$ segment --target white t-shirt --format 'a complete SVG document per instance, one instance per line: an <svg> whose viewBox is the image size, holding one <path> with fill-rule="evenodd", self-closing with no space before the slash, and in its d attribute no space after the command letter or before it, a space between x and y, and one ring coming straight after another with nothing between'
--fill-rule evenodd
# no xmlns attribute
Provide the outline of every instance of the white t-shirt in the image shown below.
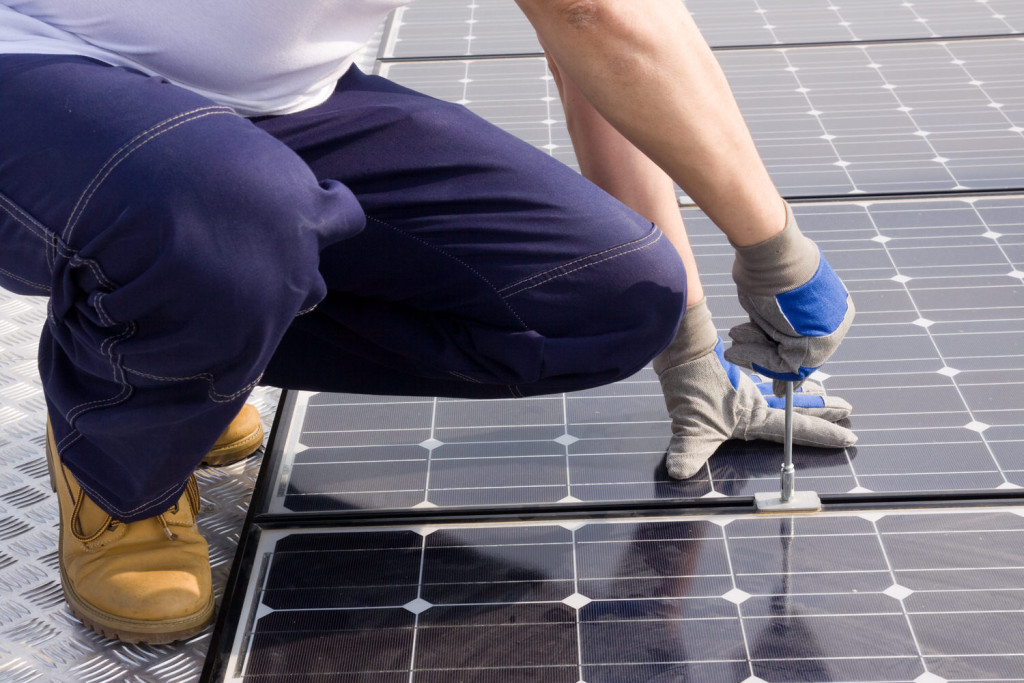
<svg viewBox="0 0 1024 683"><path fill-rule="evenodd" d="M345 72L391 9L407 4L412 0L0 0L0 53L72 54L91 57L116 66L132 67L166 79L233 108L243 115L292 113L319 104L330 95L338 78Z"/></svg>

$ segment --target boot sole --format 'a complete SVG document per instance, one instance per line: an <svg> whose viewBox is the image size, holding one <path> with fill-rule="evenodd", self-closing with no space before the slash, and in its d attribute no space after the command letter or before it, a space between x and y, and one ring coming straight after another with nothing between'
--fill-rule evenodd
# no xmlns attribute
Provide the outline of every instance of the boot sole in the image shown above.
<svg viewBox="0 0 1024 683"><path fill-rule="evenodd" d="M117 617L96 609L77 595L68 580L61 561L60 572L65 598L72 614L93 631L109 639L134 644L142 643L155 645L166 644L190 638L203 631L213 620L215 604L212 594L207 605L198 613L177 619L157 622L134 620Z"/></svg>
<svg viewBox="0 0 1024 683"><path fill-rule="evenodd" d="M66 574L61 550L63 542L64 525L59 525L59 564L61 583L65 598L72 614L90 629L109 639L130 643L165 644L190 638L204 630L213 620L215 603L212 593L207 604L197 613L176 619L155 622L122 618L99 610L77 595ZM50 427L47 423L46 459L52 491L57 492L57 481L54 461L58 458L53 451Z"/></svg>

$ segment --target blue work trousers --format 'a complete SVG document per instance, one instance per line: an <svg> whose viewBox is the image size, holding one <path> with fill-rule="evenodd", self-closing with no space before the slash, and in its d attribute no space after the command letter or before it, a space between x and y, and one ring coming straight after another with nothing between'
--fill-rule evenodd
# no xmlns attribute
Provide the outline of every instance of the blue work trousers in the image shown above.
<svg viewBox="0 0 1024 683"><path fill-rule="evenodd" d="M457 105L442 102L352 68L326 103L301 113L250 119L162 79L76 57L0 54L0 285L17 293L49 297L48 317L38 350L40 371L59 455L92 499L117 519L130 522L160 513L178 498L189 475L258 383L307 390L487 398L569 391L615 381L637 371L672 339L685 305L685 276L678 256L659 230L570 169Z"/></svg>

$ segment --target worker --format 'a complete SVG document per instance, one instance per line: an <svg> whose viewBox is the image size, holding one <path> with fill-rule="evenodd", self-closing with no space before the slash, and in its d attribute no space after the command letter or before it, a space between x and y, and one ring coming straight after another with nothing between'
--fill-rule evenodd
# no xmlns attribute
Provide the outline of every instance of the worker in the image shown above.
<svg viewBox="0 0 1024 683"><path fill-rule="evenodd" d="M715 60L678 0L519 0L561 74L607 125L692 197L735 245L737 290L752 321L736 329L728 353L713 332L683 233L659 227L572 170L467 111L357 70L353 59L398 0L129 4L111 1L0 0L0 285L13 292L50 298L38 355L48 414L47 452L60 507L60 572L67 602L85 625L110 638L155 644L190 637L210 623L214 604L206 542L195 527L200 498L193 473L202 461L224 463L253 451L261 439L259 420L245 398L260 383L289 389L477 398L516 397L581 389L626 378L655 358L676 432L667 457L673 477L692 474L726 438L781 437L767 400L725 356L779 380L803 380L831 354L849 326L854 311L847 293L812 241L803 235L766 173ZM802 416L803 440L839 448L853 441L834 413ZM688 453L694 429L705 445Z"/></svg>

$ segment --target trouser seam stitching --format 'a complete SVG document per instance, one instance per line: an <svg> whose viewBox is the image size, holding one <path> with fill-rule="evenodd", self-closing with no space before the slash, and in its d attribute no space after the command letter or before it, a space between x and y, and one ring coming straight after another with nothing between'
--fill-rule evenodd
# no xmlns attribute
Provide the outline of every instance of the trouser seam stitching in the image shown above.
<svg viewBox="0 0 1024 683"><path fill-rule="evenodd" d="M93 306L99 315L102 322L110 327L116 324L116 323L107 312L103 303L104 293L98 292L93 301Z"/></svg>
<svg viewBox="0 0 1024 683"><path fill-rule="evenodd" d="M215 390L214 386L215 378L212 373L204 372L184 377L163 376L150 373L124 366L126 372L140 377L163 382L182 382L198 380L205 380L210 386L207 395L210 400L219 403L228 403L253 390L259 383L263 376L262 372L255 379L234 393L224 394Z"/></svg>
<svg viewBox="0 0 1024 683"><path fill-rule="evenodd" d="M506 296L510 298L524 292L542 285L547 284L561 278L599 265L603 263L625 255L643 250L655 244L658 240L656 239L648 243L616 254L605 258L552 276L544 280L510 293Z"/></svg>
<svg viewBox="0 0 1024 683"><path fill-rule="evenodd" d="M64 241L68 242L73 231L95 193L114 169L135 152L156 138L186 123L217 114L227 114L236 115L232 108L221 106L210 106L183 112L158 123L137 135L110 156L98 170L86 186L72 210L61 236Z"/></svg>
<svg viewBox="0 0 1024 683"><path fill-rule="evenodd" d="M79 404L66 411L64 416L69 425L74 429L74 423L82 413L102 407L108 407L125 401L132 394L133 388L126 379L124 366L121 357L114 353L114 349L119 343L128 339L135 335L137 327L134 321L127 321L120 332L107 337L99 346L99 354L107 357L112 371L112 379L121 385L121 392L111 397ZM117 324L106 311L102 304L103 293L99 293L92 303L102 321L111 326ZM101 283L109 283L110 281L103 272L99 264L91 259L79 259L86 264ZM58 324L52 312L52 299L48 308L48 317L53 323Z"/></svg>
<svg viewBox="0 0 1024 683"><path fill-rule="evenodd" d="M461 380L473 383L481 384L482 382L479 380L463 373L455 370L450 370L449 374Z"/></svg>
<svg viewBox="0 0 1024 683"><path fill-rule="evenodd" d="M87 402L74 406L65 413L65 419L72 427L79 416L85 412L102 407L107 407L124 401L132 394L132 387L125 379L125 372L119 356L114 355L114 349L117 344L134 336L137 328L133 322L127 322L121 333L108 337L101 343L99 351L108 358L113 372L113 379L121 385L121 390L117 395L104 399Z"/></svg>
<svg viewBox="0 0 1024 683"><path fill-rule="evenodd" d="M595 266L618 257L644 249L657 243L661 239L662 234L659 228L653 225L651 231L639 239L582 257L539 273L502 288L498 293L504 298L510 298L523 292L576 272ZM571 265L582 264L572 269Z"/></svg>
<svg viewBox="0 0 1024 683"><path fill-rule="evenodd" d="M48 242L55 237L55 234L47 228L24 209L4 194L0 192L0 209L2 209L16 221L38 238L45 242Z"/></svg>
<svg viewBox="0 0 1024 683"><path fill-rule="evenodd" d="M60 238L26 210L4 194L0 192L0 209L34 236L45 242L47 266L52 274L56 254L66 257L72 256L75 252L60 242ZM42 285L43 290L50 292L50 286ZM26 280L21 280L27 284L32 284Z"/></svg>
<svg viewBox="0 0 1024 683"><path fill-rule="evenodd" d="M102 270L102 268L96 260L82 257L78 255L76 251L72 250L69 253L74 255L68 261L70 266L75 267L79 265L83 265L87 267L101 285L111 290L115 289L119 286L109 279Z"/></svg>
<svg viewBox="0 0 1024 683"><path fill-rule="evenodd" d="M25 285L41 290L46 293L50 293L50 287L30 280L5 269L0 268L0 274L17 281Z"/></svg>

